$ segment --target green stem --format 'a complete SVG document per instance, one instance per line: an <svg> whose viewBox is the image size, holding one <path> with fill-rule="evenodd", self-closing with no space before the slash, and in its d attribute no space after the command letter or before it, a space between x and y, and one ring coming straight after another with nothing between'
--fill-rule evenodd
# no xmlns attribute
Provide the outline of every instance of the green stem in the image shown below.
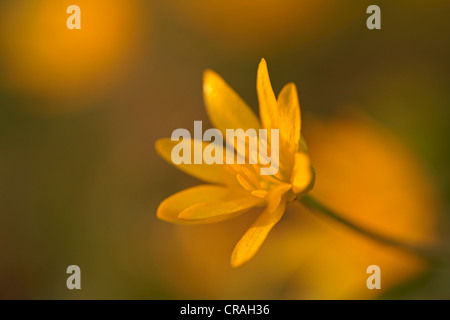
<svg viewBox="0 0 450 320"><path fill-rule="evenodd" d="M414 246L382 235L371 230L366 229L352 222L347 220L324 205L315 199L308 195L307 195L297 200L310 209L321 212L327 216L358 233L381 243L394 247L423 258L432 262L439 262L442 258L442 253L438 253L430 250L430 249Z"/></svg>

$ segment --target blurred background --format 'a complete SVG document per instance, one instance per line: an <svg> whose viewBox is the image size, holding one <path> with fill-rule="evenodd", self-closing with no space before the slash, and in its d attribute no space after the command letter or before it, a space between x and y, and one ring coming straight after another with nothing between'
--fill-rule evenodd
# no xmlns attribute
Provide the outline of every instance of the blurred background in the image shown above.
<svg viewBox="0 0 450 320"><path fill-rule="evenodd" d="M329 206L362 225L411 243L431 245L441 251L450 250L450 175L449 166L450 42L448 23L450 4L446 1L255 0L178 0L156 1L132 0L15 0L0 3L0 298L11 299L450 299L450 268L448 263L432 264L397 250L374 242L296 204L291 204L254 259L237 270L228 264L233 247L257 215L253 212L217 225L179 226L156 220L156 208L163 199L180 190L201 183L165 163L154 151L154 142L178 128L193 130L193 120L208 122L202 99L202 72L208 67L219 73L257 113L256 72L261 57L266 59L276 95L287 82L297 83L302 111L302 127L318 177L312 194ZM366 29L366 8L373 3L381 6L381 30ZM366 267L373 264L381 266L381 290L366 289ZM66 289L66 267L73 264L81 267L81 290ZM81 30L68 30L66 8L73 3L81 7Z"/></svg>

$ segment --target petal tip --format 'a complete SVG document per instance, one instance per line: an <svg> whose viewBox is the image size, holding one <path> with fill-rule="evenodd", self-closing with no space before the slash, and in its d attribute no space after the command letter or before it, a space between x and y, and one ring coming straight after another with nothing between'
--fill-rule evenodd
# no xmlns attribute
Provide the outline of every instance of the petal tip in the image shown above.
<svg viewBox="0 0 450 320"><path fill-rule="evenodd" d="M266 60L263 58L262 58L259 64L258 69L258 74L264 73L262 72L268 73L268 69Z"/></svg>
<svg viewBox="0 0 450 320"><path fill-rule="evenodd" d="M205 71L204 69L203 76L203 81L204 83L208 81L211 77L213 77L217 75L217 73L210 69L206 69Z"/></svg>
<svg viewBox="0 0 450 320"><path fill-rule="evenodd" d="M162 143L163 145L164 138L160 139L159 139L155 141L154 146L155 150L160 156L163 148Z"/></svg>
<svg viewBox="0 0 450 320"><path fill-rule="evenodd" d="M246 263L250 259L242 259L242 257L238 257L236 253L234 252L237 250L233 251L230 261L230 265L234 268L236 268L240 267Z"/></svg>
<svg viewBox="0 0 450 320"><path fill-rule="evenodd" d="M165 201L161 202L156 211L156 216L159 220L166 221L170 221L165 217L163 208L162 207L164 203L164 202Z"/></svg>
<svg viewBox="0 0 450 320"><path fill-rule="evenodd" d="M293 82L288 82L285 86L286 90L293 90L297 91L297 88L295 83Z"/></svg>
<svg viewBox="0 0 450 320"><path fill-rule="evenodd" d="M221 77L214 71L210 69L206 69L203 73L203 91L205 95L205 97L212 92L214 88L219 86L220 88Z"/></svg>
<svg viewBox="0 0 450 320"><path fill-rule="evenodd" d="M157 154L167 161L170 159L170 158L167 153L168 153L168 146L170 145L171 139L169 138L160 138L154 143L154 147ZM170 150L169 153L170 155Z"/></svg>

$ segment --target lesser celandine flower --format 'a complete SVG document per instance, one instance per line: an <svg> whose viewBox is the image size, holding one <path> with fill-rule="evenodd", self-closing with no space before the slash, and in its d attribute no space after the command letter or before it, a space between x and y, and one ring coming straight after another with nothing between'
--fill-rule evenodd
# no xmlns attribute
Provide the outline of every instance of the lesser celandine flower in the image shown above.
<svg viewBox="0 0 450 320"><path fill-rule="evenodd" d="M309 160L305 145L301 138L301 122L300 109L296 86L292 83L287 84L276 98L271 85L266 62L263 58L259 65L257 76L257 89L259 104L260 120L240 97L225 82L217 73L207 70L204 74L204 99L211 123L225 135L226 129L279 129L279 170L273 175L260 175L261 163L255 165L247 164L181 164L176 166L181 170L209 183L178 192L163 201L157 211L157 216L163 220L176 223L196 224L216 222L234 217L256 207L262 207L263 211L237 244L231 256L231 264L235 267L242 265L254 256L272 228L282 217L288 202L294 200L312 188L314 181L314 172ZM168 138L157 141L156 149L163 158L172 164L171 155L172 148L178 143ZM203 142L192 141L192 145Z"/></svg>
<svg viewBox="0 0 450 320"><path fill-rule="evenodd" d="M185 224L198 224L216 222L231 218L257 207L263 207L262 212L253 224L242 237L235 247L231 257L231 264L235 267L242 265L254 256L273 227L283 216L287 203L294 200L300 200L306 207L322 213L353 230L374 240L430 260L440 259L439 253L424 247L418 247L383 235L349 221L343 216L334 212L306 194L313 187L315 174L307 153L306 146L301 136L300 110L296 87L291 83L287 84L276 98L272 89L265 60L263 59L259 65L257 77L257 89L259 104L260 120L238 95L226 84L222 78L212 71L206 71L204 75L204 97L209 117L213 125L223 133L228 129L255 129L279 129L279 170L272 175L262 175L260 170L263 165L261 161L254 164L193 164L181 163L176 167L210 184L197 186L172 195L161 203L156 213L160 219L171 222ZM169 139L162 139L156 142L156 149L163 158L172 163L171 153L173 148L179 142ZM191 148L198 149L199 145L204 149L208 146L201 141L189 140ZM249 158L249 139L246 138L247 149L245 157ZM235 153L243 153L234 144ZM270 138L265 143L268 148L271 144ZM225 148L222 154L226 154Z"/></svg>

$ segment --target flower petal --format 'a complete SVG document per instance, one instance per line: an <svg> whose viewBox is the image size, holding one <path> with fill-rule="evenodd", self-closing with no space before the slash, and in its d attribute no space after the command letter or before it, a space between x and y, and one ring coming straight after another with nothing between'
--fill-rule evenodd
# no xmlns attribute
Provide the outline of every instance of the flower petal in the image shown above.
<svg viewBox="0 0 450 320"><path fill-rule="evenodd" d="M237 214L243 213L249 209L261 204L265 201L262 199L248 194L244 196L236 194L234 195L230 193L227 197L237 197L233 199L226 201L222 201L211 203L199 203L188 208L182 211L178 216L179 219L192 221L199 220L208 219L220 216L224 216L228 215L233 214L233 218Z"/></svg>
<svg viewBox="0 0 450 320"><path fill-rule="evenodd" d="M227 129L235 129L242 128L244 131L250 128L257 130L260 128L260 123L257 117L251 109L240 97L218 74L211 70L206 70L204 74L203 83L203 89L205 105L212 125L221 131L225 135Z"/></svg>
<svg viewBox="0 0 450 320"><path fill-rule="evenodd" d="M277 104L278 102L279 119L279 123L276 124L280 131L279 133L281 139L288 148L289 152L293 154L298 151L301 128L301 120L299 100L295 84L289 83L282 89L278 97Z"/></svg>
<svg viewBox="0 0 450 320"><path fill-rule="evenodd" d="M281 218L284 213L286 206L286 201L284 198L275 210L276 211L270 211L268 206L240 240L233 251L231 258L231 265L234 267L238 267L250 260L257 252L272 228Z"/></svg>
<svg viewBox="0 0 450 320"><path fill-rule="evenodd" d="M259 65L257 75L257 89L259 104L260 116L263 127L267 129L277 128L274 124L278 122L278 108L276 99L271 84L268 72L266 60L262 59Z"/></svg>
<svg viewBox="0 0 450 320"><path fill-rule="evenodd" d="M176 193L162 201L157 210L157 217L162 220L169 222L181 224L199 224L216 222L228 219L242 212L246 206L242 203L233 207L229 204L234 199L239 198L243 198L243 195L237 193L226 187L214 185L200 185ZM223 210L222 215L218 214L207 219L204 205L218 205L215 208L217 214L220 203L224 204L226 210ZM179 218L180 213L193 216L196 207L202 219L192 220L184 220ZM214 206L210 207L214 210ZM233 212L233 210L239 210Z"/></svg>
<svg viewBox="0 0 450 320"><path fill-rule="evenodd" d="M291 185L286 183L282 183L275 187L270 190L267 195L267 206L270 212L277 210L276 209L280 204L282 200L285 193L291 189Z"/></svg>
<svg viewBox="0 0 450 320"><path fill-rule="evenodd" d="M207 164L203 162L202 164L194 164L193 159L190 164L180 163L182 164L174 164L171 157L173 147L179 143L178 141L173 141L169 138L158 139L155 145L156 150L161 157L177 168L194 177L207 182L221 184L236 184L236 180L233 174L228 170L226 164ZM195 146L195 144L201 144L202 150L210 143L194 140L190 140L192 150ZM223 155L227 154L224 148ZM192 156L193 152L191 152Z"/></svg>
<svg viewBox="0 0 450 320"><path fill-rule="evenodd" d="M310 187L314 177L309 157L306 153L302 152L297 152L295 155L294 165L291 178L292 190L295 193L299 193L305 190Z"/></svg>

